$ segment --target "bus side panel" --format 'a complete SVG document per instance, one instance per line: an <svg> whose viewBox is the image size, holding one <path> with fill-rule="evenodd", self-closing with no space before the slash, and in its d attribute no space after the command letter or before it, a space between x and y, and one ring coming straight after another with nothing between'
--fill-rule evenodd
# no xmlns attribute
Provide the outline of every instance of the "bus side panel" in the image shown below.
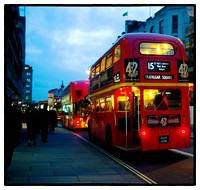
<svg viewBox="0 0 200 190"><path fill-rule="evenodd" d="M103 129L103 128L102 124L104 123L103 120L102 113L100 116L100 113L91 113L90 126L91 124L90 128L91 126L91 132L92 136L96 137L101 140L104 140Z"/></svg>
<svg viewBox="0 0 200 190"><path fill-rule="evenodd" d="M90 123L91 131L92 136L93 136L103 141L105 141L105 135L106 127L109 126L110 126L112 134L113 142L115 141L115 128L114 113L110 112L103 113L103 112L101 113L91 113Z"/></svg>

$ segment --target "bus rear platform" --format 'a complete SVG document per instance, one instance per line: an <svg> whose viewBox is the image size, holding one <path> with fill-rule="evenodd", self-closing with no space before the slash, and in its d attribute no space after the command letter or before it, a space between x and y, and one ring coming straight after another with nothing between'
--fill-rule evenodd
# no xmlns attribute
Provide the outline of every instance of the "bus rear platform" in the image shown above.
<svg viewBox="0 0 200 190"><path fill-rule="evenodd" d="M47 140L49 141L46 143L41 142L40 134L37 135L37 143L28 148L27 139L27 129L23 126L21 136L21 143L14 151L12 161L7 173L8 179L4 182L6 186L35 185L85 185L143 185L147 183L116 162L99 151L86 142L81 139L71 132L63 128L59 127L55 128L55 135L49 133Z"/></svg>

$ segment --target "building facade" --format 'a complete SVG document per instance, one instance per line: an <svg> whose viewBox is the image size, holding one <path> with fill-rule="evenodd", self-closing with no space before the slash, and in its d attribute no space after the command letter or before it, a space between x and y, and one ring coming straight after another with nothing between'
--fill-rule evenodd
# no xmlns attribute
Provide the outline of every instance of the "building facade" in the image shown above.
<svg viewBox="0 0 200 190"><path fill-rule="evenodd" d="M60 109L61 108L61 104L62 92L63 87L64 89L63 80L62 83L59 89L57 88L53 89L48 91L48 108L46 109L51 110L54 106L59 105Z"/></svg>
<svg viewBox="0 0 200 190"><path fill-rule="evenodd" d="M24 70L25 86L23 99L23 103L28 104L32 103L32 86L33 74L33 70L31 66L27 65L26 64Z"/></svg>
<svg viewBox="0 0 200 190"><path fill-rule="evenodd" d="M195 48L194 37L194 25L195 27L194 11L195 7L193 6L166 6L162 8L162 9L155 13L154 17L150 17L144 22L133 20L134 21L128 20L125 23L125 33L140 33L138 32L155 33L164 34L176 37L178 37L182 42L185 47L188 59L189 70L190 74L190 82L194 82L195 55L194 46Z"/></svg>
<svg viewBox="0 0 200 190"><path fill-rule="evenodd" d="M5 94L5 97L10 97L14 102L22 101L23 97L24 87L24 76L25 54L25 17L21 17L19 13L19 7L17 6L5 5L4 8L4 19L5 23L4 32L4 42L5 60L4 58L5 69L4 74L5 72L5 86L4 90Z"/></svg>

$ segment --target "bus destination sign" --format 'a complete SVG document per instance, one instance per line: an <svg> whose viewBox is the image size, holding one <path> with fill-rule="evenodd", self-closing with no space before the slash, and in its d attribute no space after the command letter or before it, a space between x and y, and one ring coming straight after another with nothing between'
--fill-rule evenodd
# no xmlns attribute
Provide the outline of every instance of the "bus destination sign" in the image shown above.
<svg viewBox="0 0 200 190"><path fill-rule="evenodd" d="M147 64L149 73L150 72L170 72L170 64L169 62L155 61L148 61Z"/></svg>
<svg viewBox="0 0 200 190"><path fill-rule="evenodd" d="M149 80L173 80L174 78L174 76L172 75L155 75L151 74L153 75L144 75L144 79Z"/></svg>

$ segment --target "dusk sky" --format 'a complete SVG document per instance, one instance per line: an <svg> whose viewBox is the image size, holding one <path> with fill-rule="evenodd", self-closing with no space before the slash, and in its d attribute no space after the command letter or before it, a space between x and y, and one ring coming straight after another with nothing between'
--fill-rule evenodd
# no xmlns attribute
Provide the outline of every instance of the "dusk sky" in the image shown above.
<svg viewBox="0 0 200 190"><path fill-rule="evenodd" d="M35 101L48 100L48 90L60 87L63 80L65 88L71 81L82 80L87 80L89 76L85 71L102 56L112 45L120 34L125 31L125 19L144 21L163 7L159 6L154 6L150 8L147 6L126 6L128 7L120 6L100 6L96 7L92 6L79 6L72 7L68 6L25 6L26 26L26 59L25 63L33 67L33 94L32 99ZM124 12L128 12L128 16L122 17Z"/></svg>

